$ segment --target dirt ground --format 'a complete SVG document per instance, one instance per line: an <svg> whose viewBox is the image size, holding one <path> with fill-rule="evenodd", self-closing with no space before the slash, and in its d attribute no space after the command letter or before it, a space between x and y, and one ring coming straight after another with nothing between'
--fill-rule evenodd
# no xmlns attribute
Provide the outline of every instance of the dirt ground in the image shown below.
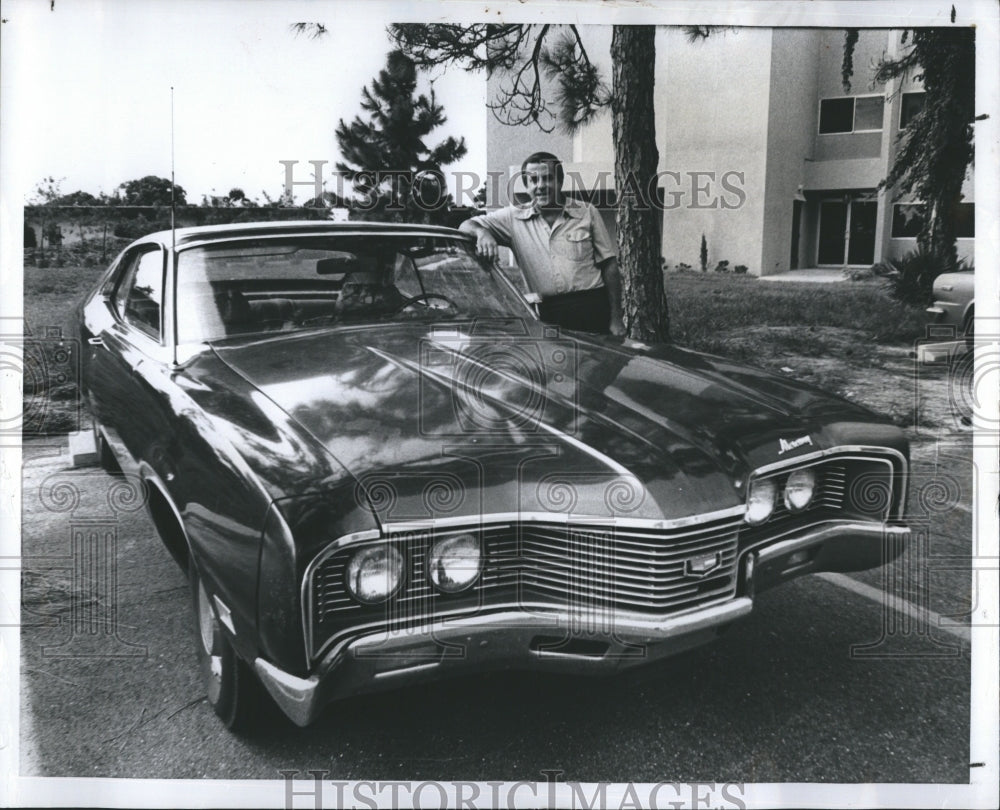
<svg viewBox="0 0 1000 810"><path fill-rule="evenodd" d="M773 326L737 330L719 335L723 341L734 345L752 341L768 347L768 354L752 362L758 365L812 384L888 416L901 427L914 429L912 438L922 437L929 428L934 434L969 429L961 417L969 418L969 404L972 393L965 343L935 344L936 351L930 351L919 343L912 346L875 343L857 330L816 326L807 328Z"/></svg>

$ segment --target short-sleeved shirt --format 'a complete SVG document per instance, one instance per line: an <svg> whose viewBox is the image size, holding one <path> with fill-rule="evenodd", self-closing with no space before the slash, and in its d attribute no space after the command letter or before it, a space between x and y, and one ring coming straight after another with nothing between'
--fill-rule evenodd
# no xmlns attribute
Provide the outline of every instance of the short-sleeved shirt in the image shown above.
<svg viewBox="0 0 1000 810"><path fill-rule="evenodd" d="M544 298L561 294L598 288L604 283L599 265L608 259L616 257L617 253L598 211L592 204L568 198L560 216L551 228L535 205L528 207L509 206L485 215L474 217L471 221L489 231L499 243L512 249L518 265L524 273L531 290Z"/></svg>

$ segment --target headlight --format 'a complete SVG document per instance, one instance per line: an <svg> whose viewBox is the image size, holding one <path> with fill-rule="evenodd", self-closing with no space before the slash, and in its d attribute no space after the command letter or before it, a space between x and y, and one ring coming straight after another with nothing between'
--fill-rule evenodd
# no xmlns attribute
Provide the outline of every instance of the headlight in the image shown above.
<svg viewBox="0 0 1000 810"><path fill-rule="evenodd" d="M811 469L803 469L792 472L788 477L784 490L784 505L792 512L799 512L806 508L812 500L815 491L816 479L815 472Z"/></svg>
<svg viewBox="0 0 1000 810"><path fill-rule="evenodd" d="M359 601L368 604L382 602L394 595L401 585L403 576L403 557L396 548L387 544L365 547L355 553L349 562L346 571L346 583L351 595Z"/></svg>
<svg viewBox="0 0 1000 810"><path fill-rule="evenodd" d="M754 481L751 485L747 503L747 510L745 516L746 522L752 525L757 525L767 520L773 512L776 499L777 489L774 479L767 478Z"/></svg>
<svg viewBox="0 0 1000 810"><path fill-rule="evenodd" d="M428 576L432 584L439 590L446 593L453 593L461 591L469 587L479 575L482 562L481 546L478 538L470 534L461 534L444 538L434 543L428 555Z"/></svg>

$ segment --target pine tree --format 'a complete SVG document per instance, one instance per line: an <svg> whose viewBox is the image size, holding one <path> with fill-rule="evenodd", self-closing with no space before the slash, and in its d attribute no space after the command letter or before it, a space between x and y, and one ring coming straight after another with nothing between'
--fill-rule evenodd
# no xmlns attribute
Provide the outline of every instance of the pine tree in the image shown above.
<svg viewBox="0 0 1000 810"><path fill-rule="evenodd" d="M416 95L417 75L415 63L398 49L388 53L385 67L368 87L362 88L362 108L366 117L357 116L348 124L342 119L334 132L344 160L335 164L362 197L352 203L353 215L360 218L399 221L438 222L444 218L452 201L446 190L442 168L465 156L467 149L463 138L448 137L432 148L427 146L424 139L446 120L443 107L436 102L434 93Z"/></svg>

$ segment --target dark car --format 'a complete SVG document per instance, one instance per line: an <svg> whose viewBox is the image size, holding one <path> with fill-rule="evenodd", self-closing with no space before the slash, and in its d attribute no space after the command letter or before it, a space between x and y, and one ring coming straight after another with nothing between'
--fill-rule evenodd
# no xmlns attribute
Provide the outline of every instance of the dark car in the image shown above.
<svg viewBox="0 0 1000 810"><path fill-rule="evenodd" d="M791 380L684 349L560 331L541 322L502 271L477 260L471 240L455 230L411 225L300 222L190 228L147 236L125 249L80 308L85 388L102 463L142 477L156 531L190 578L200 655L210 702L228 726L242 725L257 715L260 684L292 720L304 726L334 699L459 672L519 667L595 674L613 672L709 641L752 610L755 593L805 573L877 567L900 553L910 532L902 522L909 449L901 430L855 404Z"/></svg>

